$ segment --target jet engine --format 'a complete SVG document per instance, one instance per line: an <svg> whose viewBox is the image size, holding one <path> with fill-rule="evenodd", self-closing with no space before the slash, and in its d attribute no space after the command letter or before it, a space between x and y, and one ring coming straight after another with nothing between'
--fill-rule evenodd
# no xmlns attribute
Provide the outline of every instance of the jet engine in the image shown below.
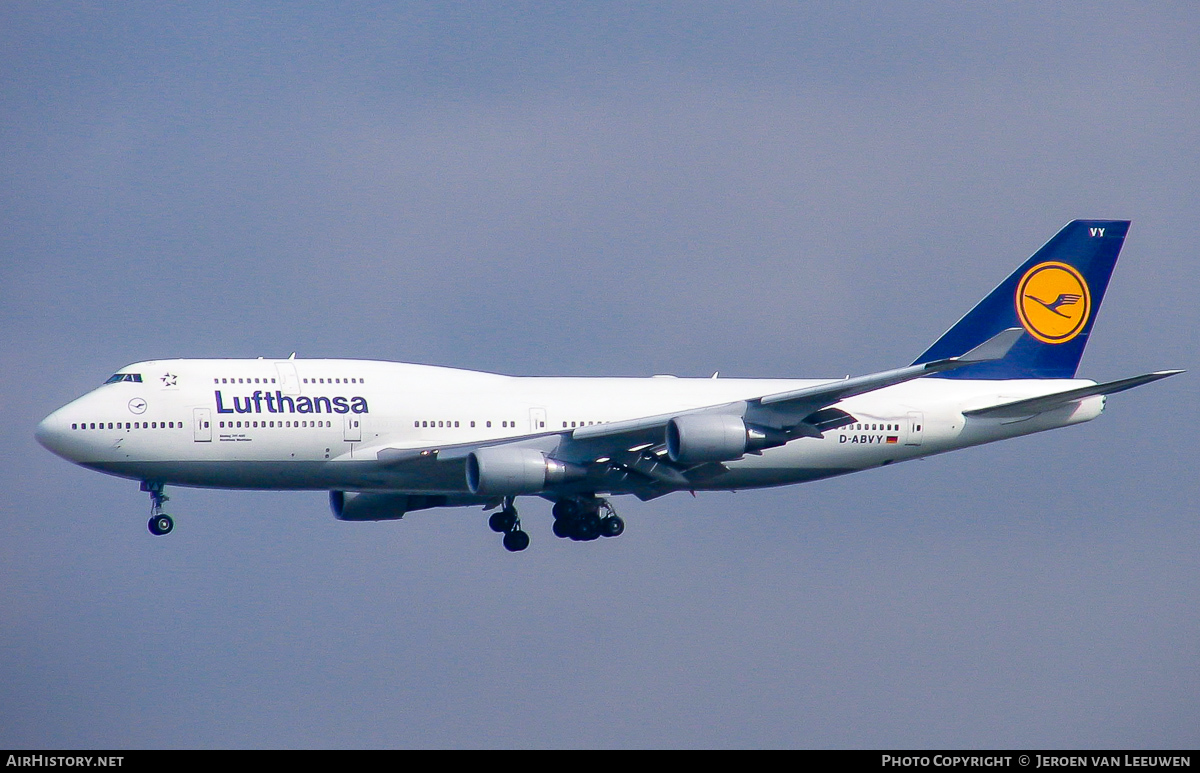
<svg viewBox="0 0 1200 773"><path fill-rule="evenodd" d="M417 495L377 493L342 492L344 491L330 491L330 507L337 519L345 521L374 521L399 519L410 511L447 505L447 497L443 495Z"/></svg>
<svg viewBox="0 0 1200 773"><path fill-rule="evenodd" d="M741 417L731 415L696 414L676 417L669 421L666 428L666 442L669 459L679 464L692 465L712 462L733 461L741 458L746 453L783 445L788 441L788 436L783 431L746 424Z"/></svg>
<svg viewBox="0 0 1200 773"><path fill-rule="evenodd" d="M470 453L466 460L466 484L472 494L488 496L510 496L539 493L548 486L585 477L587 471L577 465L548 458L541 450L507 446L484 447Z"/></svg>

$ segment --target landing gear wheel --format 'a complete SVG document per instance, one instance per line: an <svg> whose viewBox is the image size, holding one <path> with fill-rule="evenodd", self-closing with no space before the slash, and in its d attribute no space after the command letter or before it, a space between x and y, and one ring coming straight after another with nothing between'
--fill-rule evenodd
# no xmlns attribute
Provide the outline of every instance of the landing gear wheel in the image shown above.
<svg viewBox="0 0 1200 773"><path fill-rule="evenodd" d="M503 544L506 549L511 552L517 552L525 550L530 545L530 539L528 534L522 530L516 529L505 534L503 540Z"/></svg>
<svg viewBox="0 0 1200 773"><path fill-rule="evenodd" d="M148 523L148 528L151 533L157 536L165 535L171 532L174 524L172 518L162 512L163 504L170 499L164 492L164 485L158 482L142 481L141 490L149 493L151 500L151 517Z"/></svg>
<svg viewBox="0 0 1200 773"><path fill-rule="evenodd" d="M150 518L148 524L148 528L151 533L157 536L165 535L169 533L173 530L173 520L169 515L163 514L158 514Z"/></svg>
<svg viewBox="0 0 1200 773"><path fill-rule="evenodd" d="M610 515L602 520L601 535L607 537L615 537L621 535L625 528L625 523L621 517L614 515Z"/></svg>
<svg viewBox="0 0 1200 773"><path fill-rule="evenodd" d="M569 538L576 541L592 541L602 536L609 537L619 536L624 531L625 525L623 519L619 518L612 507L606 499L593 496L581 496L561 499L555 502L552 512L555 518L553 525L553 533L560 538Z"/></svg>
<svg viewBox="0 0 1200 773"><path fill-rule="evenodd" d="M505 508L493 514L489 519L489 527L494 531L498 533L505 533L513 530L518 521L517 515L515 510L510 508Z"/></svg>
<svg viewBox="0 0 1200 773"><path fill-rule="evenodd" d="M556 521L570 521L578 517L580 508L578 507L577 503L569 499L563 499L556 501L552 509L552 514Z"/></svg>
<svg viewBox="0 0 1200 773"><path fill-rule="evenodd" d="M601 520L596 512L587 512L575 522L574 532L572 536L579 541L589 541L599 538L601 531Z"/></svg>
<svg viewBox="0 0 1200 773"><path fill-rule="evenodd" d="M502 508L489 518L489 527L494 531L504 534L503 545L509 552L517 552L525 550L530 543L530 537L522 530L518 513L514 505L515 497L505 497Z"/></svg>

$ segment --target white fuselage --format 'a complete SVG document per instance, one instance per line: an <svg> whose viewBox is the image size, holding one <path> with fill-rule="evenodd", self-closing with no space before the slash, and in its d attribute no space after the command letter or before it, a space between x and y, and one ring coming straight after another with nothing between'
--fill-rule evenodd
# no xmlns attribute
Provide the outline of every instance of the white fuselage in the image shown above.
<svg viewBox="0 0 1200 773"><path fill-rule="evenodd" d="M360 360L255 360L167 360L136 363L121 371L141 378L107 383L49 415L38 427L38 440L57 454L84 466L124 477L168 484L227 488L364 490L466 495L461 466L419 471L387 465L381 452L448 447L540 434L569 433L581 427L664 414L793 390L829 380L515 377L429 366ZM682 488L723 490L788 484L836 475L1090 420L1103 411L1104 397L1096 396L1023 418L964 418L964 410L1057 392L1094 383L1081 380L974 380L922 378L843 400L837 407L855 417L851 425L726 462L721 473Z"/></svg>

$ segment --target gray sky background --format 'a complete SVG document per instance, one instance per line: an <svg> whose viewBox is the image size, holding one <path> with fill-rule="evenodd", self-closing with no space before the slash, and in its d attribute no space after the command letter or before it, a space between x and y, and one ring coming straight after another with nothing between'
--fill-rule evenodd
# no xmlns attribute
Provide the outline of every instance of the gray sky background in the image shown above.
<svg viewBox="0 0 1200 773"><path fill-rule="evenodd" d="M157 357L356 357L411 361L528 375L842 376L906 364L1069 219L1131 218L1134 222L1080 373L1101 380L1197 364L1196 230L1200 173L1200 13L1195 3L785 3L274 5L7 4L0 6L0 374L3 510L0 520L0 747L712 746L1197 747L1200 743L1200 591L1195 372L1111 398L1105 416L1087 425L816 484L774 490L616 502L629 527L622 538L582 544L552 538L548 503L530 500L521 510L533 543L525 554L506 554L479 510L429 511L392 524L339 524L321 494L173 490L171 537L147 534L148 501L133 483L77 469L36 446L35 423L127 363Z"/></svg>

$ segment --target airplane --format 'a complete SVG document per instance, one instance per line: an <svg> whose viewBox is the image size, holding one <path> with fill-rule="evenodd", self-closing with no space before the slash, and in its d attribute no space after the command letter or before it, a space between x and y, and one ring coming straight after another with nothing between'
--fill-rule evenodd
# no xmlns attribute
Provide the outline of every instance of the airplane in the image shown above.
<svg viewBox="0 0 1200 773"><path fill-rule="evenodd" d="M425 365L349 359L185 359L140 361L116 372L103 385L45 417L36 430L37 440L53 453L89 469L139 481L151 500L150 533L171 533L174 520L163 511L166 485L233 489L328 490L334 516L345 521L394 520L416 510L480 505L508 551L522 551L531 543L514 504L519 496L539 496L553 502L553 534L580 542L621 535L626 526L608 499L626 493L647 501L673 492L752 489L812 481L1089 421L1102 413L1107 396L1183 372L1172 369L1101 383L1074 376L1130 224L1122 219L1071 221L907 367L841 379L623 378L517 377Z"/></svg>

